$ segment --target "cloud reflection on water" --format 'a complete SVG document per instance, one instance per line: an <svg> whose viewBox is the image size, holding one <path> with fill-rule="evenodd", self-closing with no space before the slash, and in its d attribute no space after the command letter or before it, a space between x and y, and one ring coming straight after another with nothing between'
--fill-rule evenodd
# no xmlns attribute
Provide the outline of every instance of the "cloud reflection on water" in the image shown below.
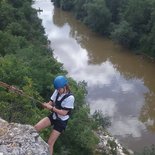
<svg viewBox="0 0 155 155"><path fill-rule="evenodd" d="M126 137L130 135L135 138L137 137L141 137L142 135L142 130L145 130L146 129L144 124L139 121L136 117L130 117L130 119L127 117L120 117L122 118L118 118L120 119L116 121L113 121L113 123L110 129L110 131L112 131L114 135L120 135L124 137Z"/></svg>
<svg viewBox="0 0 155 155"><path fill-rule="evenodd" d="M143 81L139 79L125 79L125 77L119 73L119 72L112 63L108 60L100 64L90 64L87 50L83 48L78 44L74 38L68 36L62 38L62 33L66 30L62 30L68 26L61 27L61 30L57 29L54 29L54 36L51 31L50 37L50 41L51 39L53 43L52 46L54 48L55 52L54 51L55 56L59 61L63 63L65 68L69 71L69 75L78 81L86 81L88 86L88 102L90 103L91 113L93 108L95 110L100 109L105 114L109 115L112 119L112 125L109 130L115 135L127 136L131 134L134 138L135 137L141 136L142 132L146 127L138 120L137 115L144 103L144 98L143 94L147 92L147 90L143 84ZM96 92L92 100L91 94ZM141 91L138 90L139 86L141 89ZM89 92L89 90L93 90L93 92ZM122 110L126 110L125 114ZM98 97L97 93L101 95ZM104 93L107 95L104 97ZM140 104L137 103L140 100ZM111 98L106 98L109 96ZM100 90L100 93L97 91ZM58 31L56 34L56 30ZM140 98L139 97L143 99L138 99ZM109 92L109 94L106 93Z"/></svg>

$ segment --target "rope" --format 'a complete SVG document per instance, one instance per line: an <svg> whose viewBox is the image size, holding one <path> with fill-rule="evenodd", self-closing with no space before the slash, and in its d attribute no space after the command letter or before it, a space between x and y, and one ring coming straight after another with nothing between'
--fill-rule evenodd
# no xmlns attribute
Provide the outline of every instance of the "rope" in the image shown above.
<svg viewBox="0 0 155 155"><path fill-rule="evenodd" d="M12 86L8 84L1 81L0 82L0 87L6 88L8 90L15 93L25 97L28 98L33 101L33 103L35 106L36 108L36 103L35 105L34 101L38 103L44 108L46 107L44 106L43 102L39 101L40 100L35 99L31 96L28 95L21 90L17 88L14 86ZM35 114L37 114L41 116L41 114L37 111L35 111Z"/></svg>
<svg viewBox="0 0 155 155"><path fill-rule="evenodd" d="M30 99L34 101L35 101L43 106L42 102L38 100L33 98L33 97L28 95L21 90L17 88L6 83L0 81L0 86L9 90L10 91L25 97Z"/></svg>

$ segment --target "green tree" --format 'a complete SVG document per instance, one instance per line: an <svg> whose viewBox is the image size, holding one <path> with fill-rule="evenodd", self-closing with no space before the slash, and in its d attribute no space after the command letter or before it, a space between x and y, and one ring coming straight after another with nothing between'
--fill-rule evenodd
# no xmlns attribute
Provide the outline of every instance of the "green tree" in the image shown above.
<svg viewBox="0 0 155 155"><path fill-rule="evenodd" d="M24 47L23 42L25 43L27 42L23 39L25 38L19 37L14 36L9 33L0 31L0 55L3 56L7 54L11 54L16 52L16 50L20 49L23 45Z"/></svg>
<svg viewBox="0 0 155 155"><path fill-rule="evenodd" d="M9 2L13 7L17 8L21 8L24 4L28 2L32 2L32 0L7 0L8 4Z"/></svg>
<svg viewBox="0 0 155 155"><path fill-rule="evenodd" d="M4 90L5 89L0 88L0 97L1 95L0 105L1 117L5 119L10 122L14 121L15 122L26 123L30 123L34 122L36 118L41 117L36 113L37 109L34 102L31 100L23 96L19 95L13 91L12 92ZM11 85L17 86L24 90L25 93L31 96L35 96L38 98L39 96L37 92L35 91L34 87L35 85L33 81L27 76L29 71L29 67L26 66L19 60L13 55L8 55L0 58L0 76L1 74L0 81L1 81ZM23 115L24 113L24 117L22 117Z"/></svg>
<svg viewBox="0 0 155 155"><path fill-rule="evenodd" d="M53 2L56 7L60 7L61 3L61 0L51 0L51 2Z"/></svg>
<svg viewBox="0 0 155 155"><path fill-rule="evenodd" d="M98 32L102 34L108 34L109 32L109 28L111 20L111 14L107 7L106 8L105 0L94 0L94 1L87 4L86 5L87 16L86 16L84 20L87 25L93 29L93 30Z"/></svg>
<svg viewBox="0 0 155 155"><path fill-rule="evenodd" d="M106 1L106 5L110 11L112 15L112 17L111 22L118 23L120 22L120 12L121 10L127 2L127 0L104 0Z"/></svg>
<svg viewBox="0 0 155 155"><path fill-rule="evenodd" d="M136 43L136 34L137 36L136 32L134 32L132 28L128 22L127 21L123 21L118 25L116 26L114 30L111 34L112 39L117 42L123 45L124 46L129 48L133 46L134 47Z"/></svg>
<svg viewBox="0 0 155 155"><path fill-rule="evenodd" d="M5 27L13 20L14 20L14 16L13 11L14 13L14 8L10 5L7 3L5 2L7 1L2 1L0 7L1 12L0 15L0 30L4 30Z"/></svg>
<svg viewBox="0 0 155 155"><path fill-rule="evenodd" d="M62 64L57 62L52 56L51 58L51 53L48 53L48 50L40 45L36 46L30 45L29 47L17 50L16 53L16 57L24 63L22 64L24 64L29 67L29 69L28 76L31 77L36 85L36 88L39 93L43 96L47 96L47 98L49 97L50 89L49 83L50 84L52 84L52 80L54 79L55 75L60 74L64 74L67 72L63 70ZM40 61L41 60L43 61Z"/></svg>
<svg viewBox="0 0 155 155"><path fill-rule="evenodd" d="M25 66L22 62L22 61L17 58L16 57L15 55L11 54L9 55L4 56L6 57L0 57L0 76L1 74L0 80L3 81L7 82L7 83L12 85L23 86L24 80L25 76L26 78L30 69L29 67Z"/></svg>
<svg viewBox="0 0 155 155"><path fill-rule="evenodd" d="M15 36L23 36L27 33L26 32L23 28L21 24L16 22L13 22L7 25L9 26L6 27L6 31L7 31L11 34Z"/></svg>
<svg viewBox="0 0 155 155"><path fill-rule="evenodd" d="M60 5L63 10L67 10L68 11L72 10L73 6L73 0L61 0L61 4Z"/></svg>
<svg viewBox="0 0 155 155"><path fill-rule="evenodd" d="M72 117L72 118L69 122L68 128L66 130L65 134L62 138L62 140L63 144L67 144L64 146L67 147L69 150L70 154L78 155L80 153L81 155L90 154L90 155L93 154L95 148L98 142L98 138L94 135L93 130L93 119L88 117L89 113L89 109L86 107L80 107L77 113L76 111ZM68 145L71 144L73 145Z"/></svg>
<svg viewBox="0 0 155 155"><path fill-rule="evenodd" d="M81 20L85 19L83 18L86 17L87 13L85 8L85 4L87 4L87 0L74 0L74 9L73 7L74 13L76 18Z"/></svg>
<svg viewBox="0 0 155 155"><path fill-rule="evenodd" d="M152 8L151 17L149 23L150 31L147 33L143 34L143 35L140 40L140 45L142 52L143 52L147 55L150 55L151 57L155 57L155 3L153 0L152 2Z"/></svg>
<svg viewBox="0 0 155 155"><path fill-rule="evenodd" d="M133 30L140 34L143 33L147 32L148 30L148 24L150 20L151 14L151 4L149 0L142 0L144 1L138 0L130 0L128 4L124 13L124 20L125 18L127 22L132 26Z"/></svg>
<svg viewBox="0 0 155 155"><path fill-rule="evenodd" d="M142 53L143 51L145 54L155 58L155 23L154 26L152 28L150 33L146 35L143 36L140 41Z"/></svg>

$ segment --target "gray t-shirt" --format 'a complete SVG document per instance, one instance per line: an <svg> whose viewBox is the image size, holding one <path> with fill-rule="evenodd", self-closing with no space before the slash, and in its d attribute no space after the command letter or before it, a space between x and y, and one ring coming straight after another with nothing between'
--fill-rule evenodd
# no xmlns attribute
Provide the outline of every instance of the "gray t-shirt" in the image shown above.
<svg viewBox="0 0 155 155"><path fill-rule="evenodd" d="M67 108L74 109L74 103L75 99L73 95L70 95L70 96L66 98L62 101L61 105L63 108ZM51 97L51 101L52 99L55 103L56 99L58 92L59 91L55 90ZM65 115L65 116L57 114L60 119L63 120L67 120L69 117L69 115ZM60 95L59 96L57 100L60 101L64 95L67 95L65 93ZM53 119L56 119L56 116L54 112L53 117Z"/></svg>

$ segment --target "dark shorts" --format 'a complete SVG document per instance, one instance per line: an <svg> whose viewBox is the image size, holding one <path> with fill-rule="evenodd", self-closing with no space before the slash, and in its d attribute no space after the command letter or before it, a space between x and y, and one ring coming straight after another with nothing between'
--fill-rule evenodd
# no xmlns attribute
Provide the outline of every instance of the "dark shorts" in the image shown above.
<svg viewBox="0 0 155 155"><path fill-rule="evenodd" d="M46 116L50 119L51 125L53 125L53 129L54 129L59 132L61 133L62 132L66 129L67 124L67 120L65 121L59 120L61 119L55 119L57 120L53 119L52 114L48 115L50 116Z"/></svg>

